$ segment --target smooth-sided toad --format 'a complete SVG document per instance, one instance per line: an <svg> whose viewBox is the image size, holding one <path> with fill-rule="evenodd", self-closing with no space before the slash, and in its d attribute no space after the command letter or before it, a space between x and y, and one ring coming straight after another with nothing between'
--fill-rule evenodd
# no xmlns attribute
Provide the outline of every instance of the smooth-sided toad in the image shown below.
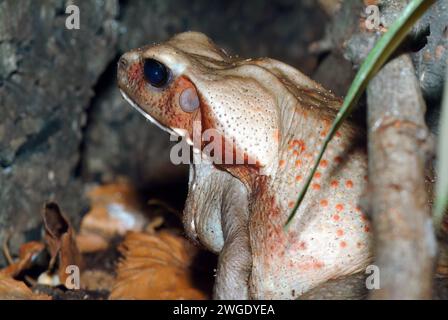
<svg viewBox="0 0 448 320"><path fill-rule="evenodd" d="M216 299L292 299L327 280L363 271L371 259L371 235L369 221L361 210L359 202L367 181L367 159L360 129L346 121L329 145L297 214L287 231L283 227L332 121L342 101L295 69L278 61L266 58L246 60L229 56L202 33L186 32L177 35L163 44L153 45L130 51L121 57L118 68L118 84L125 99L153 122L170 133L183 136L193 145L193 134L213 129L223 142L231 142L229 147L214 150L213 157L199 164L190 164L189 193L184 212L184 224L188 235L219 255L219 262L214 293ZM244 162L220 164L212 159L220 159L230 155ZM203 152L210 142L204 141L194 146Z"/></svg>

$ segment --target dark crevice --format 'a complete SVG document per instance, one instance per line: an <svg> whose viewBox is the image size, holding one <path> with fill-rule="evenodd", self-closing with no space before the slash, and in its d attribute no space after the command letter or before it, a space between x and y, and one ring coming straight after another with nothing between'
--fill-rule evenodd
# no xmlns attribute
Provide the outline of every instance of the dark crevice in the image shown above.
<svg viewBox="0 0 448 320"><path fill-rule="evenodd" d="M47 143L48 139L59 131L62 127L61 121L58 119L50 119L38 133L31 136L29 138L22 146L20 146L16 153L16 158L19 158L35 152L39 150L43 151L47 147Z"/></svg>
<svg viewBox="0 0 448 320"><path fill-rule="evenodd" d="M116 64L119 57L118 52L106 68L104 72L102 73L93 89L94 93L93 97L90 102L89 106L85 110L86 118L86 122L81 131L82 137L78 152L79 156L78 164L76 166L74 170L74 178L82 178L84 170L84 161L87 141L86 137L89 130L90 126L94 121L95 116L94 114L96 105L98 100L102 98L103 95L111 85L111 81L116 78Z"/></svg>
<svg viewBox="0 0 448 320"><path fill-rule="evenodd" d="M406 37L403 42L400 46L391 56L388 61L392 61L401 55L405 53L415 53L420 51L426 46L428 42L428 38L430 34L430 27L428 26L427 28L415 35Z"/></svg>
<svg viewBox="0 0 448 320"><path fill-rule="evenodd" d="M414 36L409 39L409 50L413 52L418 52L424 48L428 43L428 38L431 34L430 24L427 27L423 29Z"/></svg>
<svg viewBox="0 0 448 320"><path fill-rule="evenodd" d="M61 16L65 16L66 14L66 8L64 4L62 2L60 6L56 6L55 9L55 17Z"/></svg>
<svg viewBox="0 0 448 320"><path fill-rule="evenodd" d="M118 14L116 18L118 21L122 21L126 11L126 9L128 6L128 4L129 0L119 0L119 10Z"/></svg>

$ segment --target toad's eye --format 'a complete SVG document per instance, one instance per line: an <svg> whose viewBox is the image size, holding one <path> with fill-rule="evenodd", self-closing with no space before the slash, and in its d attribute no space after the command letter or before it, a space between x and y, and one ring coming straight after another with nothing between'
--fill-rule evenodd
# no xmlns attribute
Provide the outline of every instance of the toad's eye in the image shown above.
<svg viewBox="0 0 448 320"><path fill-rule="evenodd" d="M153 86L159 88L164 86L168 83L169 77L169 69L163 64L156 60L152 59L146 59L144 62L144 75L147 81Z"/></svg>

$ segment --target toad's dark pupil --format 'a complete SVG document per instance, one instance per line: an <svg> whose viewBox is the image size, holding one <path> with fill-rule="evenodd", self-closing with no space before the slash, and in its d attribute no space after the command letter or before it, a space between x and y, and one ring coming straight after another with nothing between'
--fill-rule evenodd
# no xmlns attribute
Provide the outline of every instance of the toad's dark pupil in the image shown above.
<svg viewBox="0 0 448 320"><path fill-rule="evenodd" d="M146 59L144 63L144 75L146 79L152 86L157 87L162 87L167 84L169 76L169 74L168 70L165 66L165 65L156 60L152 59Z"/></svg>

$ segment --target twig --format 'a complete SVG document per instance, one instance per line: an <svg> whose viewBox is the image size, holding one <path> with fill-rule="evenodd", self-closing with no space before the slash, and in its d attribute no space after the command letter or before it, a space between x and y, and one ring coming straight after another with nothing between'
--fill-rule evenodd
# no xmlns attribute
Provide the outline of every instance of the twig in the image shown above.
<svg viewBox="0 0 448 320"><path fill-rule="evenodd" d="M14 263L14 261L10 253L9 246L9 241L11 237L11 233L9 230L6 235L3 242L2 246L2 250L8 264L9 265L15 264Z"/></svg>
<svg viewBox="0 0 448 320"><path fill-rule="evenodd" d="M26 276L25 274L24 279L28 284L31 287L33 287L37 285L38 283L38 282L29 276L27 274Z"/></svg>
<svg viewBox="0 0 448 320"><path fill-rule="evenodd" d="M380 268L380 289L372 292L370 297L376 299L431 299L435 257L437 249L430 211L427 191L425 185L425 168L428 157L430 136L424 120L426 108L412 62L408 55L402 55L389 63L372 81L368 87L369 164L369 170L373 226L376 238L375 244L376 260L375 264Z"/></svg>

